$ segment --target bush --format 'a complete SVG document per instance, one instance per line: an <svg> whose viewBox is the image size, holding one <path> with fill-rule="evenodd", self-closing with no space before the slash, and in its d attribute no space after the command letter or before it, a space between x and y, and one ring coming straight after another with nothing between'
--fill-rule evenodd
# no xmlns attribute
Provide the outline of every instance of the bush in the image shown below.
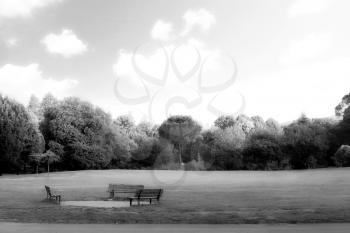
<svg viewBox="0 0 350 233"><path fill-rule="evenodd" d="M333 126L331 122L319 120L311 120L303 116L296 121L285 127L284 128L284 152L289 156L291 165L293 169L301 169L325 167L329 166L330 161L333 154L333 148L334 144L333 139L334 135L330 132Z"/></svg>
<svg viewBox="0 0 350 233"><path fill-rule="evenodd" d="M176 163L174 162L169 162L166 164L158 164L160 165L156 164L154 167L154 169L161 170L179 170L181 169L181 165L177 162Z"/></svg>
<svg viewBox="0 0 350 233"><path fill-rule="evenodd" d="M157 169L170 169L174 168L174 170L175 170L181 167L178 160L174 157L176 157L174 153L173 154L174 148L174 147L171 143L166 140L164 140L163 138L162 143L158 144L160 145L159 152L154 162L153 167Z"/></svg>
<svg viewBox="0 0 350 233"><path fill-rule="evenodd" d="M248 142L243 152L243 160L246 169L251 170L271 170L284 169L288 165L288 161L283 153L281 144L276 136L267 132L259 132L254 134L250 137Z"/></svg>
<svg viewBox="0 0 350 233"><path fill-rule="evenodd" d="M334 162L336 166L341 167L346 167L350 166L350 146L348 145L342 145L337 151L334 156Z"/></svg>
<svg viewBox="0 0 350 233"><path fill-rule="evenodd" d="M220 170L238 170L242 168L242 154L240 150L236 149L228 150L224 150L220 148L214 148L212 152L213 154L214 161L213 161L211 169Z"/></svg>
<svg viewBox="0 0 350 233"><path fill-rule="evenodd" d="M206 167L203 161L199 160L201 161L192 160L191 161L185 164L185 170L192 171L202 171L206 170Z"/></svg>

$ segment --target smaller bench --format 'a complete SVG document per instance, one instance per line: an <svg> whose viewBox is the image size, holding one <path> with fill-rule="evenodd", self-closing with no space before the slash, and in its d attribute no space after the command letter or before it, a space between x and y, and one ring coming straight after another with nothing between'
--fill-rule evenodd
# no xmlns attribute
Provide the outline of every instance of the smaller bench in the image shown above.
<svg viewBox="0 0 350 233"><path fill-rule="evenodd" d="M130 202L130 206L132 206L132 202L137 199L138 205L140 205L140 201L145 201L143 200L149 201L149 204L152 204L152 200L157 200L158 203L163 192L163 189L140 189L134 194L136 195L132 197L128 197L128 198Z"/></svg>
<svg viewBox="0 0 350 233"><path fill-rule="evenodd" d="M114 199L115 197L121 199L126 199L131 195L133 195L139 190L145 189L143 185L134 185L116 184L109 184L109 186L107 192L109 192L110 195L109 196L110 199Z"/></svg>
<svg viewBox="0 0 350 233"><path fill-rule="evenodd" d="M47 194L47 199L50 200L54 200L59 203L61 202L61 195L54 194L51 192L51 188L50 187L45 185L45 189Z"/></svg>

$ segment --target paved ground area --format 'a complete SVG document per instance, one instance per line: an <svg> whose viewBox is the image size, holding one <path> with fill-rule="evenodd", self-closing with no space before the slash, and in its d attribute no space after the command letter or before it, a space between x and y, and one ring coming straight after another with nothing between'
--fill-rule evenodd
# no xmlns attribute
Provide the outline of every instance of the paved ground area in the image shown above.
<svg viewBox="0 0 350 233"><path fill-rule="evenodd" d="M350 224L292 224L270 225L222 225L172 225L118 225L96 224L36 224L14 223L0 223L0 233L15 233L19 232L24 233L94 233L98 232L103 233L113 232L114 233L160 233L164 232L169 233L193 233L197 232L206 233L210 233L214 232L219 233L279 233L350 233Z"/></svg>
<svg viewBox="0 0 350 233"><path fill-rule="evenodd" d="M130 207L130 203L127 201L62 201L61 204L61 206L68 206L85 207L89 207L108 208L123 208Z"/></svg>

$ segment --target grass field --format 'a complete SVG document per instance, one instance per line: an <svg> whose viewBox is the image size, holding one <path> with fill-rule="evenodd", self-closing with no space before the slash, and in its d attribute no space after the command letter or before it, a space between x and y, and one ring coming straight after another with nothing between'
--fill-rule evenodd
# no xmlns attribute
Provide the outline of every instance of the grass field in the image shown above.
<svg viewBox="0 0 350 233"><path fill-rule="evenodd" d="M49 177L45 174L35 175L13 175L0 177L0 221L7 222L74 223L309 223L332 222L350 222L350 169L326 169L295 171L278 171L274 172L258 171L188 172L180 179L184 172L176 171L118 170L65 172L51 173ZM166 189L160 205L145 206L126 208L101 208L61 206L44 201L45 195L44 185L48 184L58 190L63 196L64 200L100 200L108 196L106 192L109 183L143 184L147 187L161 187Z"/></svg>

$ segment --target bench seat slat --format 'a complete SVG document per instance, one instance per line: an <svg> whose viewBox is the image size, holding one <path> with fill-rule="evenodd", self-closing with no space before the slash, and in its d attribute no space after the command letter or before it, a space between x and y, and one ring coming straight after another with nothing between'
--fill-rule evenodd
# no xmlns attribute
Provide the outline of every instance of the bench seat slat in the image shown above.
<svg viewBox="0 0 350 233"><path fill-rule="evenodd" d="M116 184L109 184L109 186L107 192L111 193L110 194L110 198L114 198L116 194L117 199L118 198L127 198L126 194L128 194L132 195L136 193L138 191L136 190L144 189L144 186L142 185L134 185ZM117 195L120 194L122 195Z"/></svg>
<svg viewBox="0 0 350 233"><path fill-rule="evenodd" d="M157 200L159 203L159 200L163 192L163 190L161 189L140 189L142 190L138 190L134 197L128 197L128 198L130 202L130 206L132 205L132 201L134 200L138 200L138 204L140 205L140 200L149 200L151 205L152 201L153 200Z"/></svg>

